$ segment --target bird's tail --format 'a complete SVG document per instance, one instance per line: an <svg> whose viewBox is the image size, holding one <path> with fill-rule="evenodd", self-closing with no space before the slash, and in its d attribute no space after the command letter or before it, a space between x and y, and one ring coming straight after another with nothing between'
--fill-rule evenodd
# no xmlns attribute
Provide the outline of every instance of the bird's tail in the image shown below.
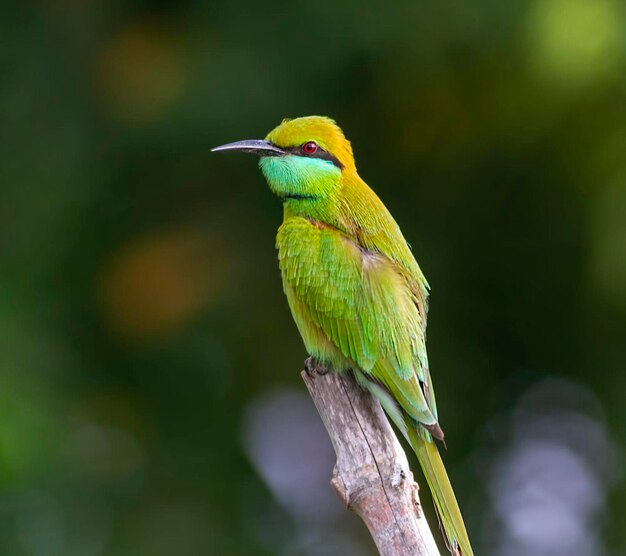
<svg viewBox="0 0 626 556"><path fill-rule="evenodd" d="M386 389L369 379L360 372L355 372L356 380L379 401L387 414L410 444L417 457L430 489L439 521L446 544L453 556L473 556L473 552L471 547L462 516L446 471L434 440L429 432L402 411L395 400ZM439 434L442 435L442 430L438 429Z"/></svg>
<svg viewBox="0 0 626 556"><path fill-rule="evenodd" d="M407 423L409 441L417 457L430 489L443 534L448 548L454 556L473 556L473 553L458 504L437 447L433 439L422 437L422 431L418 430L414 423Z"/></svg>

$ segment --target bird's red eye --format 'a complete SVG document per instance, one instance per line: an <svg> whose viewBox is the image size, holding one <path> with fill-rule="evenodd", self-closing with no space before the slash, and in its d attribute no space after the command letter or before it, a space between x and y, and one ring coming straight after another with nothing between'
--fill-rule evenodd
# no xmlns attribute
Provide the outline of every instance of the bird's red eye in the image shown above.
<svg viewBox="0 0 626 556"><path fill-rule="evenodd" d="M313 154L317 151L318 147L316 143L311 141L311 142L306 143L302 146L302 150L307 154Z"/></svg>

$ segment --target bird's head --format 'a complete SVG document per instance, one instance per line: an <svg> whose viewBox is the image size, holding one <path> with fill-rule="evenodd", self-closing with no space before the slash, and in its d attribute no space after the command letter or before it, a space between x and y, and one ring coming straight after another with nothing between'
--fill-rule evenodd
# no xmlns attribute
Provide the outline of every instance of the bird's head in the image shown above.
<svg viewBox="0 0 626 556"><path fill-rule="evenodd" d="M245 140L216 147L212 151L223 151L230 150L255 153L260 156L260 167L272 191L284 201L316 201L326 198L340 187L342 174L356 171L350 143L335 122L328 117L308 116L284 121L268 134L264 140Z"/></svg>

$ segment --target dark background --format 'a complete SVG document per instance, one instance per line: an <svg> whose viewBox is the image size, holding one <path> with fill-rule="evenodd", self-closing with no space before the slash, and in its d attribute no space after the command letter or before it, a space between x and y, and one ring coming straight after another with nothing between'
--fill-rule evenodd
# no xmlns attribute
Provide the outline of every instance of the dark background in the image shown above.
<svg viewBox="0 0 626 556"><path fill-rule="evenodd" d="M212 146L239 139L261 138L284 117L318 114L334 117L352 141L360 173L394 213L432 286L428 346L448 448L444 455L478 555L588 556L626 554L626 492L622 476L626 423L626 8L620 0L329 2L262 2L43 0L3 4L0 36L0 554L12 556L341 555L374 554L364 526L341 508L329 486L333 455L299 377L305 353L283 297L273 244L282 208L268 190L252 156L208 153ZM436 529L425 488L423 503Z"/></svg>

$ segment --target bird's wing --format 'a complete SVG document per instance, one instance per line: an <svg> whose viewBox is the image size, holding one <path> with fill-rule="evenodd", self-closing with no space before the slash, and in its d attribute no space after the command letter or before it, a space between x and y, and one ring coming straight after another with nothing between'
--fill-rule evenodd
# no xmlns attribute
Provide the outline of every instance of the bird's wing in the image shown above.
<svg viewBox="0 0 626 556"><path fill-rule="evenodd" d="M342 190L342 196L340 202L341 224L338 228L347 230L349 234L359 245L368 250L380 253L395 263L398 271L402 273L407 285L412 291L421 316L421 325L425 333L428 304L428 297L429 285L417 262L396 221L381 200L369 186L357 176L353 176Z"/></svg>
<svg viewBox="0 0 626 556"><path fill-rule="evenodd" d="M295 315L304 315L350 360L372 380L382 385L411 417L427 426L436 424L436 410L428 401L432 388L428 371L422 315L418 309L416 296L398 265L382 254L365 250L349 237L332 227L297 217L287 219L280 228L277 239L280 265L286 292Z"/></svg>

